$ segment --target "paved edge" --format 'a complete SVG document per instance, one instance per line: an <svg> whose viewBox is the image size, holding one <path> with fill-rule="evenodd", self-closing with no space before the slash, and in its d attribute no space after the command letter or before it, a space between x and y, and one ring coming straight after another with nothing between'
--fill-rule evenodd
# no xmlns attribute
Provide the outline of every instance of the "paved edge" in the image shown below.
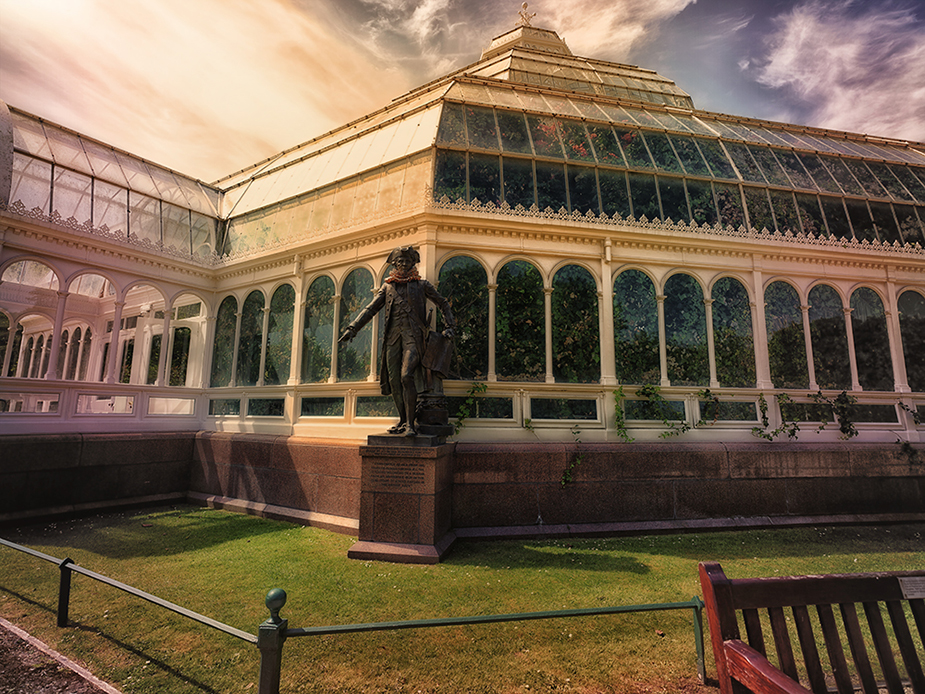
<svg viewBox="0 0 925 694"><path fill-rule="evenodd" d="M98 688L106 694L123 694L119 690L97 678L86 669L59 653L55 651L45 644L1 617L0 618L0 626L49 656L63 666L68 668Z"/></svg>

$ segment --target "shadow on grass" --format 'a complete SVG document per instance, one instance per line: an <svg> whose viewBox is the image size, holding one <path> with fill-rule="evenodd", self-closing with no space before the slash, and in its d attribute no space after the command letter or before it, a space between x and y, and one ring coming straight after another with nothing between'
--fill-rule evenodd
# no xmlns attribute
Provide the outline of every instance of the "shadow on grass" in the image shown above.
<svg viewBox="0 0 925 694"><path fill-rule="evenodd" d="M567 569L615 573L647 574L651 570L648 565L630 556L616 556L582 548L580 541L563 546L555 546L549 543L535 542L530 545L509 541L483 542L465 541L457 544L444 562L449 565L472 565L495 569Z"/></svg>
<svg viewBox="0 0 925 694"><path fill-rule="evenodd" d="M144 661L148 661L171 676L207 694L223 694L206 684L186 675L157 657L111 635L98 628L70 621L68 627L106 640L114 647L133 654ZM48 614L51 621L56 620L56 610L0 583L0 590L19 600Z"/></svg>
<svg viewBox="0 0 925 694"><path fill-rule="evenodd" d="M223 513L194 506L168 506L79 518L7 530L2 535L11 541L28 546L57 547L68 550L78 549L95 553L109 558L124 559L165 556L201 550L228 542L287 531L291 525L235 513Z"/></svg>

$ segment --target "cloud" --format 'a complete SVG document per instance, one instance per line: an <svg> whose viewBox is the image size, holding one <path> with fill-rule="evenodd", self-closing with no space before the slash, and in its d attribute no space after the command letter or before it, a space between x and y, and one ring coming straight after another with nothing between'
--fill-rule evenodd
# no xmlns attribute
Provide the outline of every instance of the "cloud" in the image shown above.
<svg viewBox="0 0 925 694"><path fill-rule="evenodd" d="M753 63L756 78L761 84L780 90L786 100L781 120L794 120L794 112L802 112L810 124L830 128L921 141L925 141L925 27L911 6L891 3L877 5L813 0L797 6L774 20L775 30L767 41L766 53Z"/></svg>
<svg viewBox="0 0 925 694"><path fill-rule="evenodd" d="M697 0L593 0L559 0L545 5L534 21L533 25L554 28L576 54L608 60L625 61L634 49L657 38L659 25L683 11L689 5L694 4Z"/></svg>

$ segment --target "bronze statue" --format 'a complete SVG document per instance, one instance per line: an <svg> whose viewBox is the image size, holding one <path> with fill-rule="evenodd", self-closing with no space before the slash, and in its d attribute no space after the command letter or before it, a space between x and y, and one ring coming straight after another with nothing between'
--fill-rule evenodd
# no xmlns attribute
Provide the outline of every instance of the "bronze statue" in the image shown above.
<svg viewBox="0 0 925 694"><path fill-rule="evenodd" d="M385 308L385 327L381 359L380 376L381 392L385 395L391 394L400 418L399 423L389 429L388 433L416 437L416 410L419 390L432 390L433 372L444 370L450 341L454 335L455 321L447 300L438 293L431 283L419 276L415 266L420 260L419 252L410 246L394 249L387 260L395 267L371 303L347 326L338 341L349 342L381 309ZM426 305L428 299L440 309L447 327L441 334L430 330Z"/></svg>

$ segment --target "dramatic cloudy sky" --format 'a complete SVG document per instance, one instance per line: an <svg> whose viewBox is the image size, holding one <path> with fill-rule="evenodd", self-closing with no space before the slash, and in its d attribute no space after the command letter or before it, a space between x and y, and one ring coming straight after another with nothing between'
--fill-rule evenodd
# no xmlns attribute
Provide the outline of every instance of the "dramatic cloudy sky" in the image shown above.
<svg viewBox="0 0 925 694"><path fill-rule="evenodd" d="M0 0L0 100L203 180L214 180L376 109L410 89L474 61L492 37L514 27L521 2L494 0ZM653 68L689 92L700 109L925 141L925 0L536 0L530 4L534 25L558 31L576 54Z"/></svg>

